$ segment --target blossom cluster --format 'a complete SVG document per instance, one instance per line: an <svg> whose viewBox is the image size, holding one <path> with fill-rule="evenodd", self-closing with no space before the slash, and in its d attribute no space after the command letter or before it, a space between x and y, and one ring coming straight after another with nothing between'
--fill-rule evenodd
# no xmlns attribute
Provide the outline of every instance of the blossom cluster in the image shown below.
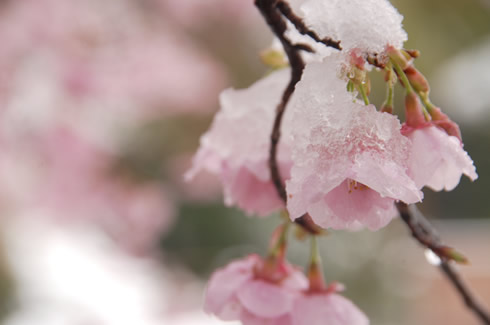
<svg viewBox="0 0 490 325"><path fill-rule="evenodd" d="M241 320L244 325L262 324L277 325L310 325L321 324L328 318L329 324L342 325L340 324L363 325L369 324L367 317L347 299L335 292L343 289L341 285L334 283L328 287L321 290L310 290L307 279L299 269L285 262L271 268L268 260L263 259L256 255L251 255L243 259L235 261L214 273L209 282L206 295L205 310L216 315L224 320Z"/></svg>
<svg viewBox="0 0 490 325"><path fill-rule="evenodd" d="M287 201L279 198L271 164L271 134L277 117L276 109L290 80L291 70L277 40L273 44L270 59L274 70L245 90L226 89L220 96L221 110L217 113L210 129L203 136L191 170L187 174L189 180L203 169L219 175L223 186L226 204L238 206L249 214L264 216L281 209L286 211L292 221L308 215L315 224L323 228L356 230L362 228L377 230L385 226L397 215L396 202L411 204L422 201L424 186L436 191L454 189L463 174L475 181L477 176L473 162L464 149L458 125L430 102L428 81L413 65L418 52L402 49L407 37L401 23L403 18L387 0L351 1L294 0L291 6L307 26L318 33L320 39L330 38L340 40L341 51L321 50L310 53L301 53L306 65L290 99L287 103L280 130L281 136L274 159L285 186ZM267 262L253 255L244 260L236 261L214 274L209 285L206 300L206 310L225 320L240 320L245 324L365 324L369 321L347 300L327 289L311 293L312 274L307 275L311 286L306 286L304 275L287 264L282 264L280 279L260 271ZM368 74L373 68L384 73L388 91L387 101L379 109L369 103L370 86ZM393 113L393 89L398 80L405 89L405 122ZM303 35L289 21L286 36L291 43L306 45L315 50L322 45Z"/></svg>
<svg viewBox="0 0 490 325"><path fill-rule="evenodd" d="M457 132L450 132L456 124L434 106L429 117L414 118L422 113L421 103L414 90L406 98L406 121L402 124L397 116L376 109L375 105L366 105L357 98L358 93L347 89L356 71L368 69L367 57L382 46L384 50L375 54L390 64L394 45L401 47L407 35L402 31L398 12L390 6L388 11L380 11L392 18L384 20L399 24L395 33L388 33L383 29L376 29L375 16L369 20L375 27L363 29L363 36L343 30L352 24L334 24L342 18L333 21L326 30L337 30L336 35L343 36L341 44L352 42L358 46L349 46L346 51L327 55L308 63L287 107L281 130L282 136L279 146L277 160L288 196L287 205L280 201L273 186L268 163L270 138L276 107L289 80L289 67L273 72L246 89L241 90L227 89L220 96L221 109L217 114L210 129L201 139L201 145L194 159L194 165L187 175L190 179L203 168L220 176L224 189L226 204L238 206L250 214L266 215L285 206L293 220L308 212L316 223L324 228L345 229L356 229L362 226L374 230L384 227L396 214L393 202L400 201L410 204L423 200L422 188L426 186L436 190L452 190L458 183L463 173L473 180L478 178L472 161L464 150ZM321 1L307 1L302 7L307 23L309 8ZM318 9L312 19L312 26L316 26ZM371 40L369 47L363 43L367 38ZM376 3L386 5L387 1L373 1ZM338 11L351 10L339 6ZM357 57L359 62L353 63L353 57ZM411 71L407 65L405 72Z"/></svg>

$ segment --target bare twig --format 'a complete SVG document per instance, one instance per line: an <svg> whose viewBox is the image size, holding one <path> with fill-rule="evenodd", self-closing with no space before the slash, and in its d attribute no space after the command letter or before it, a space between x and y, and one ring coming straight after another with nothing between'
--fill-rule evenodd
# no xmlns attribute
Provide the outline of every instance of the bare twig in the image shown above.
<svg viewBox="0 0 490 325"><path fill-rule="evenodd" d="M290 21L301 34L306 35L310 37L318 43L322 43L328 47L334 48L341 51L340 41L336 41L328 37L323 38L323 39L319 37L317 33L308 28L301 18L296 15L292 10L289 4L286 1L280 0L277 3L277 7L282 14Z"/></svg>
<svg viewBox="0 0 490 325"><path fill-rule="evenodd" d="M412 235L418 242L438 255L441 261L440 269L459 294L468 308L482 321L482 324L490 325L490 317L487 311L479 304L469 288L463 281L451 264L451 257L447 255L447 246L442 245L439 237L425 217L412 206L411 208L402 202L398 202L396 205L402 219L411 231Z"/></svg>

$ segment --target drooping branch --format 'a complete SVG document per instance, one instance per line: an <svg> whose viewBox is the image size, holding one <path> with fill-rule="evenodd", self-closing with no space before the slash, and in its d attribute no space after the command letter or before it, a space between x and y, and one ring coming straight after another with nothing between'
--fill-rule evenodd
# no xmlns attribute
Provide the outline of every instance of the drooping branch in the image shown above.
<svg viewBox="0 0 490 325"><path fill-rule="evenodd" d="M486 325L490 325L490 317L487 311L479 304L469 288L463 281L451 264L451 259L455 259L451 255L450 248L442 244L441 240L426 218L422 214L416 210L415 206L408 207L405 203L399 202L396 205L402 219L411 231L412 235L420 244L433 251L441 259L440 269L459 294L468 308Z"/></svg>
<svg viewBox="0 0 490 325"><path fill-rule="evenodd" d="M277 153L278 145L281 135L281 126L286 107L297 83L300 81L305 65L303 60L299 51L304 50L312 51L311 48L305 47L304 45L299 47L293 44L286 37L287 25L281 12L278 8L279 1L274 0L255 0L255 4L276 36L280 41L288 58L291 68L291 78L276 109L276 113L271 135L271 139L269 157L269 166L271 173L271 177L280 198L287 203L287 197L284 183L280 173L277 161ZM308 214L296 219L296 223L303 227L307 231L314 234L319 233L319 229L312 221Z"/></svg>
<svg viewBox="0 0 490 325"><path fill-rule="evenodd" d="M255 4L263 15L266 21L276 36L280 41L289 60L291 68L291 78L289 83L282 96L281 100L276 109L276 113L271 136L271 140L269 156L269 166L271 173L271 177L280 198L285 202L287 201L286 191L280 173L277 162L277 149L281 134L281 125L286 106L294 90L295 86L301 78L305 64L299 52L285 36L287 26L282 16L276 7L276 1L268 0L256 0Z"/></svg>

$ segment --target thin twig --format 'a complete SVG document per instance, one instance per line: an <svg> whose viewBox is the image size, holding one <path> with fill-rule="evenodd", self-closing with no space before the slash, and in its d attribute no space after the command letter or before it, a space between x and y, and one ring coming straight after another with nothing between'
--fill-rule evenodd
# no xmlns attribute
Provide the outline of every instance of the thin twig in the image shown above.
<svg viewBox="0 0 490 325"><path fill-rule="evenodd" d="M441 259L440 269L462 298L465 304L483 323L481 324L490 325L490 317L487 311L479 304L468 286L463 281L451 264L451 260L448 256L444 254L447 246L441 245L441 240L426 218L421 213L416 210L415 206L410 207L402 202L398 202L396 205L402 219L411 231L413 237L421 244L427 248L432 250Z"/></svg>
<svg viewBox="0 0 490 325"><path fill-rule="evenodd" d="M318 43L322 43L328 47L334 48L341 51L340 41L336 41L328 37L320 38L316 32L308 28L302 19L295 14L292 10L289 4L286 1L280 0L277 3L277 7L280 11L295 27L301 34L306 35L310 37Z"/></svg>

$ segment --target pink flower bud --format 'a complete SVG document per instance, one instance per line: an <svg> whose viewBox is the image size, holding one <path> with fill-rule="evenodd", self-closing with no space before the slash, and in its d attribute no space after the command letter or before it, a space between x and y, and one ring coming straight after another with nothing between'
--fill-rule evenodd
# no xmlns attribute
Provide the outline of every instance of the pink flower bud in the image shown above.
<svg viewBox="0 0 490 325"><path fill-rule="evenodd" d="M392 46L388 46L387 50L387 54L391 60L403 70L407 69L411 64L411 60L404 55L401 51L397 49Z"/></svg>
<svg viewBox="0 0 490 325"><path fill-rule="evenodd" d="M420 52L419 50L409 49L405 49L404 52L406 52L410 57L414 58L418 58L420 56Z"/></svg>
<svg viewBox="0 0 490 325"><path fill-rule="evenodd" d="M428 124L424 116L422 103L415 92L411 92L406 94L405 99L405 109L406 119L403 132L407 132L410 129L415 129L427 126Z"/></svg>
<svg viewBox="0 0 490 325"><path fill-rule="evenodd" d="M428 82L424 76L415 68L415 67L411 66L404 70L404 71L412 87L418 92L423 93L427 93L430 91L430 87Z"/></svg>

